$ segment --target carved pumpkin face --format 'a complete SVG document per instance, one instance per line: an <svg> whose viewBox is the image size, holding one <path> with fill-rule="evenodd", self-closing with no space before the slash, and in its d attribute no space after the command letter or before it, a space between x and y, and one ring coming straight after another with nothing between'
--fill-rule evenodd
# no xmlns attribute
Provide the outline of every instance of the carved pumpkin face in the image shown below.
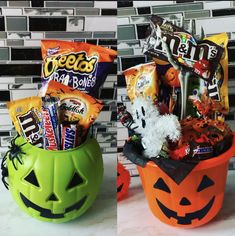
<svg viewBox="0 0 235 236"><path fill-rule="evenodd" d="M88 138L80 147L64 151L50 151L38 148L28 143L22 146L22 152L19 156L22 164L15 159L14 161L16 168L14 168L13 163L8 156L7 161L9 189L18 205L28 214L38 219L45 221L50 221L58 223L68 221L77 217L84 213L91 205L95 199L102 181L103 171L103 164L102 157L99 146L95 139ZM16 139L16 145L22 144L26 141L21 137Z"/></svg>
<svg viewBox="0 0 235 236"><path fill-rule="evenodd" d="M148 201L150 208L155 216L165 223L173 226L190 228L202 225L211 220L218 212L221 208L222 204L227 173L228 157L224 162L219 165L213 166L212 162L207 162L212 160L212 159L204 161L209 168L204 168L202 162L201 162L178 184L171 179L168 175L152 162L147 163L146 167L143 168L138 166L138 171L139 171L146 197Z"/></svg>
<svg viewBox="0 0 235 236"><path fill-rule="evenodd" d="M125 168L121 163L117 163L117 199L120 200L124 197L125 197L128 191L128 190L130 183L130 176L129 171L125 169Z"/></svg>
<svg viewBox="0 0 235 236"><path fill-rule="evenodd" d="M180 87L180 82L178 76L179 75L179 71L178 71L174 68L172 67L168 69L165 75L166 83L172 87Z"/></svg>

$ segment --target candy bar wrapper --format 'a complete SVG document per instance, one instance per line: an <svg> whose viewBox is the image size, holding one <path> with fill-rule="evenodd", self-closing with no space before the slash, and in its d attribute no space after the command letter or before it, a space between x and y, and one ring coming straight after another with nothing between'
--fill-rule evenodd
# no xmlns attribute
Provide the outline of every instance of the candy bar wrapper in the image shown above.
<svg viewBox="0 0 235 236"><path fill-rule="evenodd" d="M207 39L199 42L198 43L195 39L190 33L179 27L169 22L158 16L154 15L150 18L151 25L150 23L151 29L147 34L147 38L143 50L145 54L158 58L162 60L168 61L166 49L162 42L165 41L171 52L175 61L180 65L187 69L196 75L207 81L211 81L217 68L219 62L222 56L224 49L217 44Z"/></svg>
<svg viewBox="0 0 235 236"><path fill-rule="evenodd" d="M10 116L18 133L28 140L31 144L40 148L43 148L43 138L42 119L41 115L42 109L42 102L40 97L30 97L26 98L13 101L7 103L7 108L8 106Z"/></svg>
<svg viewBox="0 0 235 236"><path fill-rule="evenodd" d="M92 97L91 96L80 91L52 80L49 82L47 91L46 93L48 96L57 97L60 99L60 104L59 108L60 118L61 123L71 124L75 124L83 129L82 136L86 135L89 128L96 119L100 112L103 106L103 102L99 100Z"/></svg>
<svg viewBox="0 0 235 236"><path fill-rule="evenodd" d="M42 105L42 111L43 131L44 145L44 149L49 150L60 150L60 130L58 116L59 118L58 113L59 99L48 97L43 97L42 100L43 104Z"/></svg>
<svg viewBox="0 0 235 236"><path fill-rule="evenodd" d="M127 88L128 95L131 101L133 101L136 97L141 96L154 100L157 98L158 92L158 80L156 71L156 67L155 63L148 63L146 64L141 64L130 68L124 71L123 73L125 77Z"/></svg>
<svg viewBox="0 0 235 236"><path fill-rule="evenodd" d="M177 144L176 142L174 148L171 144L170 150L170 154L171 158L176 160L185 159L194 161L199 160L215 157L219 155L227 150L231 147L232 143L233 135L232 131L226 123L217 120L206 118L208 119L202 118L193 118L188 116L186 119L180 121L182 129L182 135Z"/></svg>
<svg viewBox="0 0 235 236"><path fill-rule="evenodd" d="M202 81L198 81L194 79L190 80L188 91L189 97L188 105L188 109L187 114L193 114L193 106L197 107L198 112L202 115L205 115L205 113L222 121L224 121L224 114L227 114L229 110L228 87L228 50L227 52L228 37L226 33L221 34L212 36L207 39L215 42L223 47L224 47L224 53L221 59L213 78L210 82Z"/></svg>
<svg viewBox="0 0 235 236"><path fill-rule="evenodd" d="M61 124L61 129L62 145L62 150L65 150L76 147L76 142L77 130L76 125L67 125L65 126Z"/></svg>
<svg viewBox="0 0 235 236"><path fill-rule="evenodd" d="M222 46L224 49L224 53L220 61L219 65L211 82L207 83L206 84L208 95L211 99L220 103L222 107L222 110L218 110L217 112L220 112L224 114L228 113L229 109L228 88L228 51L227 47L228 43L228 36L225 32L221 34L212 36L207 38L209 40L217 44Z"/></svg>
<svg viewBox="0 0 235 236"><path fill-rule="evenodd" d="M42 88L40 92L41 97L45 95L46 88L49 81L54 80L63 84L79 90L89 94L96 97L98 96L99 87L103 84L112 66L112 62L113 62L117 54L117 52L111 49L106 48L81 42L70 42L55 40L41 40L41 48L43 61L42 72Z"/></svg>

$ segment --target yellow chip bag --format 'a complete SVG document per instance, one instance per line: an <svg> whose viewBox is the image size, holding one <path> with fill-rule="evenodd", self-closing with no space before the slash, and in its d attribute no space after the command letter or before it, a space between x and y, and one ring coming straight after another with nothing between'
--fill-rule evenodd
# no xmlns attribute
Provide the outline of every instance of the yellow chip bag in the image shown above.
<svg viewBox="0 0 235 236"><path fill-rule="evenodd" d="M30 97L13 101L7 103L7 108L8 106L10 116L18 133L28 140L31 144L40 148L43 148L43 140L42 119L41 115L42 103L41 98L39 97L33 96L35 97Z"/></svg>
<svg viewBox="0 0 235 236"><path fill-rule="evenodd" d="M225 32L220 34L216 35L206 38L206 39L211 41L223 47L224 48L224 52L219 63L219 65L211 82L207 83L207 87L208 95L212 100L219 103L219 107L221 108L215 112L217 112L225 114L228 113L229 109L228 88L228 52L227 48L228 42L228 36Z"/></svg>
<svg viewBox="0 0 235 236"><path fill-rule="evenodd" d="M156 64L153 62L150 63L142 64L130 68L124 71L123 73L125 77L127 88L127 92L130 99L132 102L136 97L140 96L143 96L147 98L152 98L150 99L155 100L158 94L158 90Z"/></svg>
<svg viewBox="0 0 235 236"><path fill-rule="evenodd" d="M103 106L103 102L95 98L91 97L91 96L80 91L52 80L48 84L47 90L45 94L53 97L58 97L60 100L59 112L60 116L60 121L65 124L76 124L81 131L79 135L83 136L86 135L88 129L96 119L101 111Z"/></svg>

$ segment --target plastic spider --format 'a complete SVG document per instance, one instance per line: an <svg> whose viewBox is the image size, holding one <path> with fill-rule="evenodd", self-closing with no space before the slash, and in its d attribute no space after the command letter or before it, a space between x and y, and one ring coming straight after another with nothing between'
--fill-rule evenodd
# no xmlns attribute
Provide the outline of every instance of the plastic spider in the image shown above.
<svg viewBox="0 0 235 236"><path fill-rule="evenodd" d="M14 161L16 159L21 165L23 164L19 157L20 155L25 154L27 154L22 151L21 147L26 144L24 142L23 144L18 146L18 145L15 144L15 141L18 136L17 137L11 140L11 145L8 147L9 149L4 156L2 160L1 166L2 174L2 181L6 188L8 189L8 185L10 185L7 183L5 178L8 177L8 170L6 166L6 160L8 156L10 160L11 160L16 171L17 169L17 168Z"/></svg>

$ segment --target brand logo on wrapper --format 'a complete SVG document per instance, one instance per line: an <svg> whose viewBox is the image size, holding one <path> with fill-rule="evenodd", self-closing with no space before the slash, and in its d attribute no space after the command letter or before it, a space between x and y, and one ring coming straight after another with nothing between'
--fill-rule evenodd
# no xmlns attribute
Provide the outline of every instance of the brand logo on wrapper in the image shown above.
<svg viewBox="0 0 235 236"><path fill-rule="evenodd" d="M70 98L62 100L61 101L60 110L63 112L68 121L74 121L79 120L79 117L85 117L87 113L87 107L85 103L80 100L76 98Z"/></svg>
<svg viewBox="0 0 235 236"><path fill-rule="evenodd" d="M56 150L57 148L55 132L53 128L52 122L49 110L47 108L43 107L42 109L44 120L43 118L44 124L43 122L44 128L44 134L46 139L48 143L43 144L46 145L48 150Z"/></svg>
<svg viewBox="0 0 235 236"><path fill-rule="evenodd" d="M70 148L73 148L75 144L75 139L76 131L71 129L72 128L66 128L65 131L65 136L64 140L65 138L64 145L64 150L66 150Z"/></svg>
<svg viewBox="0 0 235 236"><path fill-rule="evenodd" d="M77 53L65 54L54 56L49 56L44 60L43 69L43 76L45 80L54 80L57 82L64 84L73 88L82 91L86 92L88 90L85 88L93 88L96 83L96 73L98 66L98 56L94 55L88 57L86 52L82 51Z"/></svg>
<svg viewBox="0 0 235 236"><path fill-rule="evenodd" d="M59 55L55 56L47 57L44 62L43 69L43 73L45 78L46 78L52 75L55 71L60 70L64 70L68 72L72 72L77 73L84 75L89 75L93 73L97 66L98 58L99 57L95 55L88 57L86 53L87 52L78 52L80 53L75 53Z"/></svg>
<svg viewBox="0 0 235 236"><path fill-rule="evenodd" d="M141 92L147 87L151 84L151 76L147 75L148 74L144 74L140 76L136 85L136 88L137 92Z"/></svg>
<svg viewBox="0 0 235 236"><path fill-rule="evenodd" d="M47 56L50 56L54 54L58 53L58 52L60 48L61 47L58 47L54 48L49 48L47 51Z"/></svg>
<svg viewBox="0 0 235 236"><path fill-rule="evenodd" d="M42 148L43 146L43 141L40 127L38 122L36 118L35 117L35 112L32 110L30 110L30 111L20 116L17 116L21 129L25 138L30 141L33 145Z"/></svg>
<svg viewBox="0 0 235 236"><path fill-rule="evenodd" d="M198 45L197 45L195 41L192 40L187 36L190 35L183 32L180 33L184 36L177 35L173 35L167 34L162 33L163 37L163 38L170 47L170 49L173 55L178 57L181 56L185 59L195 62L198 61L202 59L209 60L217 57L218 49L217 51L216 47L205 43ZM146 44L145 45L144 51L148 51L149 49L153 49L158 53L164 53L166 56L166 52L165 48L163 48L161 40L157 33L153 35L150 35ZM184 41L183 43L183 39L184 37Z"/></svg>

